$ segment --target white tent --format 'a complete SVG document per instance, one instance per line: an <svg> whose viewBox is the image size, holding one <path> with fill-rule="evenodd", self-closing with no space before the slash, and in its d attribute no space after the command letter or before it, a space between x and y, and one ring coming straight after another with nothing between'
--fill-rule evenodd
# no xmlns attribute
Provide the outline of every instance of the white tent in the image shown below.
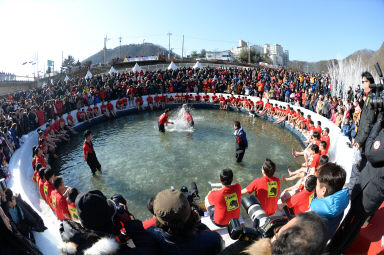
<svg viewBox="0 0 384 255"><path fill-rule="evenodd" d="M67 74L64 79L64 82L68 82L70 79Z"/></svg>
<svg viewBox="0 0 384 255"><path fill-rule="evenodd" d="M193 67L193 69L195 69L199 68L199 69L203 68L203 67L199 61L197 61Z"/></svg>
<svg viewBox="0 0 384 255"><path fill-rule="evenodd" d="M173 60L168 67L167 69L170 70L175 70L179 68L174 64Z"/></svg>
<svg viewBox="0 0 384 255"><path fill-rule="evenodd" d="M134 67L132 69L133 72L141 72L142 70L140 66L136 63Z"/></svg>
<svg viewBox="0 0 384 255"><path fill-rule="evenodd" d="M118 74L118 72L112 65L111 68L109 72L110 76L111 75L114 73Z"/></svg>
<svg viewBox="0 0 384 255"><path fill-rule="evenodd" d="M86 73L85 79L92 78L93 77L92 73L88 70L87 75Z"/></svg>

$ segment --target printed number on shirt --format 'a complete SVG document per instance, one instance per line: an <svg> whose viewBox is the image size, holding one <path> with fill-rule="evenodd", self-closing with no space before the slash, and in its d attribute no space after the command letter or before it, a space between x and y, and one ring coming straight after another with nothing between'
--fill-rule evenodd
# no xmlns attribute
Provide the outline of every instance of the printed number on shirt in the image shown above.
<svg viewBox="0 0 384 255"><path fill-rule="evenodd" d="M226 196L224 196L224 198L226 203L227 209L227 211L231 211L237 209L239 207L237 195L236 193L231 193L233 194L230 194Z"/></svg>

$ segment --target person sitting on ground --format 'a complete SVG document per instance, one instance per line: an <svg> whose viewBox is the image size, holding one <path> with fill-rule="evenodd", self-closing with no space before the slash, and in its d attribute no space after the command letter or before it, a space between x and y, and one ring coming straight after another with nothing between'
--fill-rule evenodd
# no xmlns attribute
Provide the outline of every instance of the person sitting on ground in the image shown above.
<svg viewBox="0 0 384 255"><path fill-rule="evenodd" d="M45 180L43 187L44 193L44 198L52 210L53 211L55 211L53 207L52 202L51 194L52 192L55 188L53 185L53 181L54 177L55 177L54 172L51 168L46 168L44 172Z"/></svg>
<svg viewBox="0 0 384 255"><path fill-rule="evenodd" d="M69 212L68 211L68 206L66 198L68 194L69 189L68 187L64 185L63 178L60 176L54 177L53 184L56 189L51 192L52 205L55 213L58 219L59 220L71 219Z"/></svg>
<svg viewBox="0 0 384 255"><path fill-rule="evenodd" d="M290 171L290 169L288 169L289 177L287 178L283 176L282 179L285 181L292 181L298 178L302 178L306 176L308 174L310 175L315 173L318 167L320 160L319 148L316 144L312 144L310 148L311 158L311 162L309 166L310 167L305 167L305 166L299 169L294 171Z"/></svg>
<svg viewBox="0 0 384 255"><path fill-rule="evenodd" d="M114 109L114 107L112 103L111 103L109 99L107 102L107 106L106 104L109 114L110 112L110 116L117 117L117 115Z"/></svg>
<svg viewBox="0 0 384 255"><path fill-rule="evenodd" d="M223 241L219 233L210 231L204 224L200 223L199 224L200 218L197 212L191 209L191 207L185 195L180 190L174 190L168 189L160 192L156 195L153 204L154 213L157 219L156 222L156 227L151 227L147 230L155 240L158 245L159 249L161 255L170 254L175 254L192 255L199 254L206 255L210 254L214 255L219 253L222 249Z"/></svg>
<svg viewBox="0 0 384 255"><path fill-rule="evenodd" d="M305 161L305 165L303 166L308 166L309 159L311 155L311 146L314 144L318 146L320 145L321 141L320 134L317 132L315 132L312 136L312 138L305 142L309 144L308 145L305 150L304 150L300 152L296 151L293 147L292 150L292 154L295 158L300 156L304 156Z"/></svg>
<svg viewBox="0 0 384 255"><path fill-rule="evenodd" d="M101 112L104 116L108 118L111 117L110 113L107 108L107 105L103 103L105 102L103 100L100 107L101 111Z"/></svg>
<svg viewBox="0 0 384 255"><path fill-rule="evenodd" d="M233 173L231 169L223 169L220 174L219 179L223 187L220 189L215 188L210 191L206 197L205 201L205 205L209 214L210 218L214 224L220 227L224 227L228 224L230 220L236 218L237 220L240 216L241 189L241 187L238 183L231 185L233 178Z"/></svg>
<svg viewBox="0 0 384 255"><path fill-rule="evenodd" d="M143 101L142 97L140 96L138 96L135 100L136 107L138 111L143 110L144 110Z"/></svg>
<svg viewBox="0 0 384 255"><path fill-rule="evenodd" d="M304 188L301 192L297 193L283 202L278 206L281 211L283 208L287 216L294 216L307 211L310 209L310 204L314 197L315 187L316 189L317 180L316 176L312 175L309 175L306 179Z"/></svg>
<svg viewBox="0 0 384 255"><path fill-rule="evenodd" d="M349 193L347 188L343 189L346 179L346 173L344 169L338 165L334 163L326 163L318 170L316 192L317 198L313 199L310 205L311 210L317 213L326 220L328 227L328 231L327 240L331 238L334 234L340 223L343 217L345 208L349 205Z"/></svg>
<svg viewBox="0 0 384 255"><path fill-rule="evenodd" d="M147 104L152 112L153 110L153 97L150 95L148 95L146 99L147 103Z"/></svg>
<svg viewBox="0 0 384 255"><path fill-rule="evenodd" d="M280 179L274 176L275 171L276 167L275 163L271 160L267 158L264 162L261 169L263 177L256 179L249 184L246 188L242 189L241 193L242 195L247 193L250 194L255 192L255 197L259 200L261 205L267 216L273 215L277 208L277 203L279 199L280 189L281 186Z"/></svg>
<svg viewBox="0 0 384 255"><path fill-rule="evenodd" d="M70 188L68 192L67 200L68 210L70 217L71 220L76 222L80 222L80 218L79 218L75 203L77 197L79 193L79 191L75 188Z"/></svg>
<svg viewBox="0 0 384 255"><path fill-rule="evenodd" d="M93 108L93 112L94 116L95 117L99 116L100 112L99 107L98 108L97 104L94 104Z"/></svg>
<svg viewBox="0 0 384 255"><path fill-rule="evenodd" d="M124 217L127 215L131 215L125 206L118 201L114 201L106 198L102 192L98 190L94 190L78 194L75 202L78 214L81 224L70 220L62 221L60 227L60 233L63 243L59 248L62 254L128 254L157 254L156 244L150 234L143 229L142 222L131 217Z"/></svg>

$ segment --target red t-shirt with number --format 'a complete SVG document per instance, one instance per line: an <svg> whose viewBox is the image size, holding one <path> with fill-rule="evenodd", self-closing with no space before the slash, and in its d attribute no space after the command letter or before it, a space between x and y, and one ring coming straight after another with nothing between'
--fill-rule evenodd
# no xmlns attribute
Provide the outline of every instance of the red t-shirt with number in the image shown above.
<svg viewBox="0 0 384 255"><path fill-rule="evenodd" d="M314 191L310 192L308 190L304 189L304 190L294 195L288 199L287 199L286 203L288 207L293 209L295 215L308 211L311 208L309 207L311 202L314 197Z"/></svg>
<svg viewBox="0 0 384 255"><path fill-rule="evenodd" d="M250 194L254 192L256 197L259 201L263 209L268 216L273 215L277 208L277 204L279 197L281 184L279 178L275 177L270 177L264 176L264 177L256 179L249 184L246 188L247 192Z"/></svg>
<svg viewBox="0 0 384 255"><path fill-rule="evenodd" d="M214 220L216 224L223 225L227 225L231 219L239 218L240 214L241 190L241 186L238 184L234 184L232 185L221 189L216 191L211 191L208 196L208 201L210 205L214 205Z"/></svg>
<svg viewBox="0 0 384 255"><path fill-rule="evenodd" d="M69 215L67 202L65 197L56 190L53 190L51 194L52 205L58 219L59 220L65 220L68 218L63 214Z"/></svg>

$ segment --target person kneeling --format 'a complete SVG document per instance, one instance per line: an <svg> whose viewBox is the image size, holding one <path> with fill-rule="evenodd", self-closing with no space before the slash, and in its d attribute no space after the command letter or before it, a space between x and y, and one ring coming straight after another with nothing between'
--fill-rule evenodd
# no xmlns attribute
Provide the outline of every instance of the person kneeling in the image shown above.
<svg viewBox="0 0 384 255"><path fill-rule="evenodd" d="M216 225L220 227L224 227L228 224L230 220L236 218L237 220L240 216L241 187L239 184L235 184L231 185L233 178L233 173L231 169L223 169L220 174L220 181L222 185L221 189L214 188L213 190L209 192L206 198L206 207L212 221Z"/></svg>

